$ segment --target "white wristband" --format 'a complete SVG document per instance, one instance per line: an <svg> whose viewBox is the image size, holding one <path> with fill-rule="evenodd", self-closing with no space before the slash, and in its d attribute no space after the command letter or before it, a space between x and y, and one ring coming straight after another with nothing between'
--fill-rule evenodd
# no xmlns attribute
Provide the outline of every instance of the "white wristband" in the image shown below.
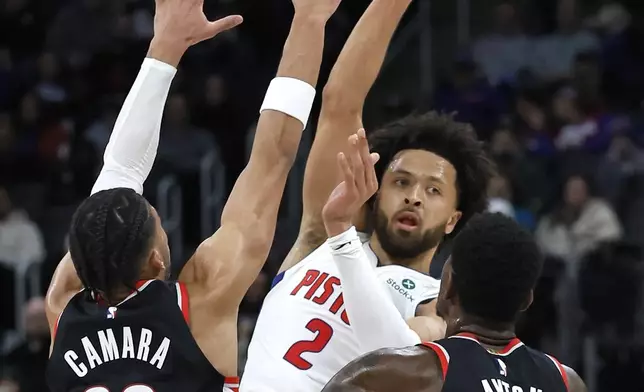
<svg viewBox="0 0 644 392"><path fill-rule="evenodd" d="M315 88L307 83L298 79L286 77L276 77L271 82L268 88L262 105L260 109L260 113L266 110L273 110L281 112L290 116L300 121L303 125L303 129L306 127L316 93Z"/></svg>
<svg viewBox="0 0 644 392"><path fill-rule="evenodd" d="M332 252L340 253L344 251L349 251L357 245L357 249L361 249L361 242L356 230L355 226L353 226L344 232L328 239L327 243L331 248Z"/></svg>

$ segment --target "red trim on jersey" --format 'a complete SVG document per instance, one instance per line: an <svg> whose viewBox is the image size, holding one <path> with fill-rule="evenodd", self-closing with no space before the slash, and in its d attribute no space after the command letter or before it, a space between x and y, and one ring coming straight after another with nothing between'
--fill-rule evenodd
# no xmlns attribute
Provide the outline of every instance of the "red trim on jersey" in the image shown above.
<svg viewBox="0 0 644 392"><path fill-rule="evenodd" d="M137 290L141 288L144 284L148 282L148 280L140 280L135 283L135 287Z"/></svg>
<svg viewBox="0 0 644 392"><path fill-rule="evenodd" d="M52 341L55 340L56 335L58 328L59 323L62 316L62 312L61 312L58 317L54 326L52 333Z"/></svg>
<svg viewBox="0 0 644 392"><path fill-rule="evenodd" d="M234 392L239 392L239 377L225 377L224 382L224 388L227 388Z"/></svg>
<svg viewBox="0 0 644 392"><path fill-rule="evenodd" d="M555 364L557 366L565 386L567 391L569 390L569 383L568 376L562 364L554 357L546 354Z"/></svg>
<svg viewBox="0 0 644 392"><path fill-rule="evenodd" d="M519 339L515 337L501 350L497 352L500 354L505 354L509 352L522 343Z"/></svg>
<svg viewBox="0 0 644 392"><path fill-rule="evenodd" d="M462 332L457 334L456 335L456 336L460 336L470 338L476 340L478 343L479 341L478 336L472 333L466 332Z"/></svg>
<svg viewBox="0 0 644 392"><path fill-rule="evenodd" d="M430 342L422 342L421 344L435 352L439 359L443 376L443 380L445 380L447 375L448 367L449 363L449 359L446 354L446 350L440 345L436 343Z"/></svg>
<svg viewBox="0 0 644 392"><path fill-rule="evenodd" d="M181 294L181 309L185 320L188 325L190 324L190 319L189 298L188 291L184 283L180 282L178 282Z"/></svg>
<svg viewBox="0 0 644 392"><path fill-rule="evenodd" d="M135 292L137 291L150 280L140 280L135 283L135 290L133 290L128 294L130 295ZM107 305L107 303L97 292L96 302L100 304Z"/></svg>
<svg viewBox="0 0 644 392"><path fill-rule="evenodd" d="M522 343L519 339L515 337L502 349L496 352L499 354L506 354L515 348ZM463 332L456 334L456 336L460 336L468 338L473 339L480 343L478 336L472 333L466 332Z"/></svg>

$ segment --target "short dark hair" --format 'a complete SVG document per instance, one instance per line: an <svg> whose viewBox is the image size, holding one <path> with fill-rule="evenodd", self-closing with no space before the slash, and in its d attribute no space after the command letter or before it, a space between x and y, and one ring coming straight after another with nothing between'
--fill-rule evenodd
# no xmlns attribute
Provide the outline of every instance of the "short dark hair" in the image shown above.
<svg viewBox="0 0 644 392"><path fill-rule="evenodd" d="M471 126L468 124L455 121L452 115L438 113L433 111L426 114L407 116L384 127L369 135L369 141L372 152L378 152L381 158L375 166L377 177L381 181L388 166L400 151L410 149L419 149L432 152L446 159L455 167L457 174L457 190L458 194L457 207L462 213L462 217L450 236L456 235L465 222L475 213L484 211L487 207L487 184L496 172L495 165L489 158Z"/></svg>
<svg viewBox="0 0 644 392"><path fill-rule="evenodd" d="M71 256L78 275L85 288L94 295L99 295L108 302L118 289L127 288L134 290L144 257L151 248L155 232L155 223L147 200L133 190L126 188L115 188L98 192L82 202L74 213L71 224L69 240Z"/></svg>
<svg viewBox="0 0 644 392"><path fill-rule="evenodd" d="M491 322L510 322L515 320L530 292L534 288L541 273L543 258L532 235L511 218L498 213L484 213L473 216L455 239L451 259L453 275L452 280L457 292L463 311Z"/></svg>

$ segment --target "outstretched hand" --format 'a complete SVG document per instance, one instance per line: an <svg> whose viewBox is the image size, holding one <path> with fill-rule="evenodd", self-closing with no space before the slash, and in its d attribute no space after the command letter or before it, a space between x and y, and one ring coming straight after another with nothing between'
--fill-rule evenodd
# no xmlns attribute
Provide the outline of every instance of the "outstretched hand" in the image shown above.
<svg viewBox="0 0 644 392"><path fill-rule="evenodd" d="M164 46L159 51L172 56L172 63L177 63L180 58L189 47L203 41L214 37L220 33L233 28L242 23L243 19L240 15L232 15L213 21L209 21L203 11L204 0L155 0L156 7L154 21L154 36L153 43L157 46Z"/></svg>
<svg viewBox="0 0 644 392"><path fill-rule="evenodd" d="M329 237L337 235L347 230L352 225L351 220L364 204L374 195L378 188L378 180L374 168L375 163L379 160L379 154L370 152L364 129L360 129L356 134L350 136L348 140L349 148L346 155L340 152L337 156L338 166L342 174L343 181L334 189L322 210L323 219Z"/></svg>

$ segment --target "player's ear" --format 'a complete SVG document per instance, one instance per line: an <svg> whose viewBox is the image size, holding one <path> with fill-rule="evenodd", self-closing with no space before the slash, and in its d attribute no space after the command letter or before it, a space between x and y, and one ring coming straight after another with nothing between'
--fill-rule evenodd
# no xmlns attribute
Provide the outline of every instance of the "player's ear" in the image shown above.
<svg viewBox="0 0 644 392"><path fill-rule="evenodd" d="M149 268L155 273L153 274L158 275L160 271L165 271L166 267L164 259L159 251L156 248L151 251L148 261Z"/></svg>
<svg viewBox="0 0 644 392"><path fill-rule="evenodd" d="M533 301L534 297L534 293L533 290L530 290L530 291L524 302L522 304L520 310L522 312L526 311L531 305Z"/></svg>
<svg viewBox="0 0 644 392"><path fill-rule="evenodd" d="M445 228L445 235L451 234L455 227L458 223L462 216L462 212L457 210L454 212L449 219Z"/></svg>

